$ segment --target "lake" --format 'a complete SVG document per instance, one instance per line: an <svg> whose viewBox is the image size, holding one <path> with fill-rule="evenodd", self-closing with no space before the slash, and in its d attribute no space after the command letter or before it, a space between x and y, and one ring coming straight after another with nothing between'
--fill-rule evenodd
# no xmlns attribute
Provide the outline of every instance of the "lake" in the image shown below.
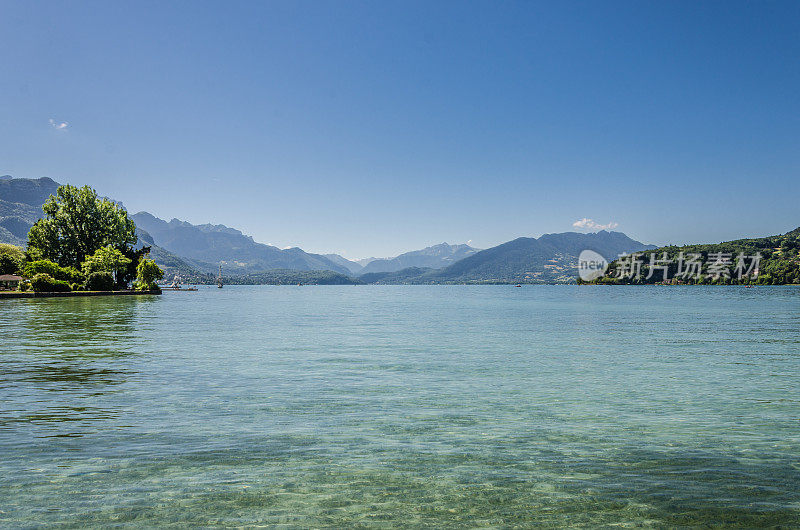
<svg viewBox="0 0 800 530"><path fill-rule="evenodd" d="M144 526L409 526L800 525L800 289L795 287L427 286L228 286L153 296L0 300L0 526L27 527L59 523L75 527L117 525Z"/></svg>

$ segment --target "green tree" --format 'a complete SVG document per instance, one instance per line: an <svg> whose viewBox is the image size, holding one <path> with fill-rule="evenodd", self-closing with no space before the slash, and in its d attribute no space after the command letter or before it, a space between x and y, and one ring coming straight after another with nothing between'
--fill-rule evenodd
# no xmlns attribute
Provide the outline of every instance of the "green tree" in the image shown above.
<svg viewBox="0 0 800 530"><path fill-rule="evenodd" d="M36 222L28 233L28 248L30 253L55 262L62 266L79 267L84 260L98 249L110 246L123 249L135 244L137 240L134 223L123 208L106 198L99 198L95 190L88 186L79 187L64 185L59 187L55 196L51 195L42 207L45 217Z"/></svg>
<svg viewBox="0 0 800 530"><path fill-rule="evenodd" d="M118 250L110 246L106 246L98 249L83 262L82 267L83 274L88 277L93 273L98 272L105 272L109 273L116 279L117 274L125 270L130 265L131 260Z"/></svg>
<svg viewBox="0 0 800 530"><path fill-rule="evenodd" d="M157 280L163 279L164 274L161 268L151 259L143 257L141 258L137 267L137 289L146 290L154 290L158 289Z"/></svg>
<svg viewBox="0 0 800 530"><path fill-rule="evenodd" d="M13 245L0 243L0 274L13 274L19 271L22 267L25 261L25 255L22 249Z"/></svg>
<svg viewBox="0 0 800 530"><path fill-rule="evenodd" d="M138 266L142 259L146 257L151 250L151 246L145 246L137 250L130 247L121 251L130 261L130 264L124 270L119 272L116 277L116 282L119 287L123 288L136 280L138 273Z"/></svg>

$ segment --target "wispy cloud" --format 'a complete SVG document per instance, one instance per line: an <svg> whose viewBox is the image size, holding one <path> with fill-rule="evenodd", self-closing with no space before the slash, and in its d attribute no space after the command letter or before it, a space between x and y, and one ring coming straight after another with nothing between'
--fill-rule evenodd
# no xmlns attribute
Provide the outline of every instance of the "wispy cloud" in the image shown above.
<svg viewBox="0 0 800 530"><path fill-rule="evenodd" d="M69 126L68 122L60 122L55 120L51 118L49 122L51 126L52 127L57 130L65 130Z"/></svg>
<svg viewBox="0 0 800 530"><path fill-rule="evenodd" d="M612 221L606 224L600 224L591 219L587 218L583 218L573 223L572 226L579 229L590 230L608 230L616 228L620 224Z"/></svg>

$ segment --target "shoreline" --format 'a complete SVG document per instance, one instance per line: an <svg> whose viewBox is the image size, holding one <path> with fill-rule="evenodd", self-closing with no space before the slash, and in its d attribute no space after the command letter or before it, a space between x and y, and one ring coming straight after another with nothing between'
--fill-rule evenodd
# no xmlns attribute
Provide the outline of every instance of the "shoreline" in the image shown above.
<svg viewBox="0 0 800 530"><path fill-rule="evenodd" d="M0 299L36 298L61 297L102 296L140 295L160 295L162 291L158 290L140 291L127 290L125 291L82 291L60 292L31 292L33 291L19 292L14 291L6 292L0 291Z"/></svg>

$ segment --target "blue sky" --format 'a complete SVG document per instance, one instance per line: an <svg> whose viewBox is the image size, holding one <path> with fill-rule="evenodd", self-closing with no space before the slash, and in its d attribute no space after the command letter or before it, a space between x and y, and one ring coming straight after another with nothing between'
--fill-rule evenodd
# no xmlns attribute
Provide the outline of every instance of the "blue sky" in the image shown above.
<svg viewBox="0 0 800 530"><path fill-rule="evenodd" d="M1 2L0 173L21 177L49 176L60 182L91 185L135 211L146 210L160 217L226 224L240 229L262 242L358 257L392 255L443 241L487 247L518 237L573 230L573 222L586 218L654 244L704 242L785 232L800 224L800 2L325 2Z"/></svg>

